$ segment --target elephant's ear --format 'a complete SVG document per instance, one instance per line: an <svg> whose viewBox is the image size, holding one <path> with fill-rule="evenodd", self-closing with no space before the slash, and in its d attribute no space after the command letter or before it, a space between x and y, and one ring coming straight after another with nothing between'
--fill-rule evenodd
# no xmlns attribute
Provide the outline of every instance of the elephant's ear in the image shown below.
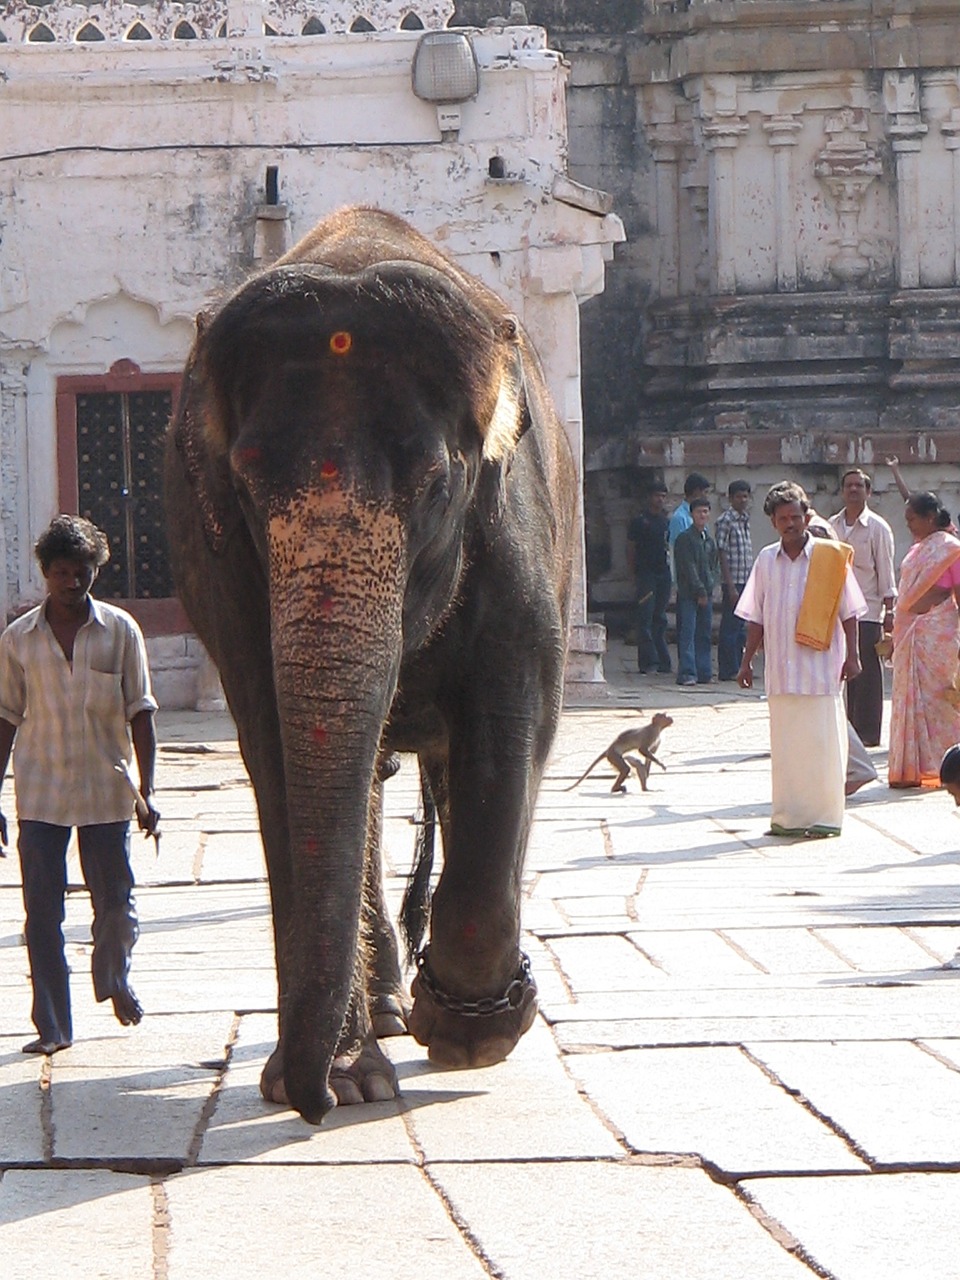
<svg viewBox="0 0 960 1280"><path fill-rule="evenodd" d="M197 317L197 335L186 366L179 410L174 428L174 444L188 481L195 495L207 543L214 552L221 552L244 519L232 481L226 451L220 447L223 431L204 367L203 349L209 317L201 312Z"/></svg>
<svg viewBox="0 0 960 1280"><path fill-rule="evenodd" d="M532 423L523 355L519 341L519 326L514 316L507 316L503 323L506 327L506 335L511 342L509 356L502 369L499 391L484 436L481 471L478 479L477 504L486 537L494 537L502 522L506 500L506 482L517 443Z"/></svg>
<svg viewBox="0 0 960 1280"><path fill-rule="evenodd" d="M499 378L491 409L482 415L481 428L483 439L482 455L485 462L502 463L507 462L518 441L530 424L530 419L519 322L513 314L501 316L496 325L498 336L506 347L499 371Z"/></svg>

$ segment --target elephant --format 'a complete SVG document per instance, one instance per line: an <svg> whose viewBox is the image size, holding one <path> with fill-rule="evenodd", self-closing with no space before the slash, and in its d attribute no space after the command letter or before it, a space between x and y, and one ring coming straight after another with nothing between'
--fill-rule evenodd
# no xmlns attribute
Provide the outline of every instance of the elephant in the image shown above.
<svg viewBox="0 0 960 1280"><path fill-rule="evenodd" d="M278 1041L260 1077L263 1097L290 1105L314 1125L334 1106L394 1097L398 1078L377 1037L410 1031L441 1067L485 1066L504 1059L535 1019L536 987L520 944L521 877L533 809L562 702L577 500L576 468L531 342L504 302L405 221L380 209L354 206L330 215L281 258L239 287L212 315L200 318L165 445L164 482L168 542L178 596L219 672L256 799L269 883L278 982ZM429 911L430 932L407 998L381 881L382 786L394 752L416 753L436 805L444 862Z"/></svg>

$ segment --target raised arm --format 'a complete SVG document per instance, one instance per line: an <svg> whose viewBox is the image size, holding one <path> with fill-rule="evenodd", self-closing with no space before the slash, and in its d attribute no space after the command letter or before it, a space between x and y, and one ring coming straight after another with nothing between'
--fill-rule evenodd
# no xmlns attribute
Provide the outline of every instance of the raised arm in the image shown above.
<svg viewBox="0 0 960 1280"><path fill-rule="evenodd" d="M887 465L892 471L896 485L905 502L910 496L910 491L903 478L899 465L899 460L897 456L888 456L885 460Z"/></svg>

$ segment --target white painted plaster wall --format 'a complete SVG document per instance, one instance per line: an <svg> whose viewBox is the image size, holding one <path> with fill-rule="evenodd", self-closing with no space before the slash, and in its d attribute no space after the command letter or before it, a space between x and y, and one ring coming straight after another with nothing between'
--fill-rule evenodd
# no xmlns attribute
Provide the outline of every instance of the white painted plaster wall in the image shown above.
<svg viewBox="0 0 960 1280"><path fill-rule="evenodd" d="M41 8L11 3L0 16L0 222L0 566L0 608L4 616L42 594L30 547L58 507L54 394L58 376L105 372L119 359L132 359L144 372L178 370L190 345L194 316L246 277L269 241L275 251L294 242L326 214L345 203L371 203L403 215L504 296L529 325L579 464L582 452L578 303L603 289L604 262L624 233L615 215L592 211L589 193L554 192L566 169L565 68L539 28L519 27L472 33L480 70L480 93L462 106L460 132L441 134L436 107L412 95L410 66L421 32L396 29L412 5L389 0L359 4L200 4L63 6L54 2ZM412 6L426 27L443 27L453 6L435 1ZM280 208L262 210L266 166L278 167ZM585 622L585 579L581 539L574 620ZM358 11L385 28L362 36L346 31ZM107 40L78 44L74 37L84 23L95 22ZM320 15L328 35L296 35L310 15ZM200 39L170 39L177 22L190 20ZM134 22L144 23L152 40L124 40ZM57 37L53 42L30 42L39 20ZM502 156L507 179L490 180L489 160ZM263 22L292 35L265 37ZM223 22L233 34L216 39Z"/></svg>

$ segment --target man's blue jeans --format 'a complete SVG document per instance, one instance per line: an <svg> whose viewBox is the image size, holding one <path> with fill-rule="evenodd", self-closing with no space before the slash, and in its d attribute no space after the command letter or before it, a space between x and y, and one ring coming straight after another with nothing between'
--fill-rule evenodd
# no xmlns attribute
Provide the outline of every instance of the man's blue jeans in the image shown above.
<svg viewBox="0 0 960 1280"><path fill-rule="evenodd" d="M677 596L677 617L678 683L689 682L691 678L700 683L708 683L712 677L712 647L711 642L712 602L708 600L706 604L699 605L696 600Z"/></svg>
<svg viewBox="0 0 960 1280"><path fill-rule="evenodd" d="M69 981L62 928L65 916L66 854L71 828L36 821L20 820L18 843L26 918L25 932L33 987L32 1018L41 1040L64 1044L73 1041ZM93 974L96 999L101 1000L113 995L118 981L125 981L130 952L139 933L132 893L134 882L129 863L129 821L82 826L78 830L81 867L93 904Z"/></svg>
<svg viewBox="0 0 960 1280"><path fill-rule="evenodd" d="M740 668L746 640L746 622L734 613L735 603L725 584L722 589L722 607L718 641L718 675L721 680L730 680L735 679ZM735 584L735 590L738 598L745 584Z"/></svg>

